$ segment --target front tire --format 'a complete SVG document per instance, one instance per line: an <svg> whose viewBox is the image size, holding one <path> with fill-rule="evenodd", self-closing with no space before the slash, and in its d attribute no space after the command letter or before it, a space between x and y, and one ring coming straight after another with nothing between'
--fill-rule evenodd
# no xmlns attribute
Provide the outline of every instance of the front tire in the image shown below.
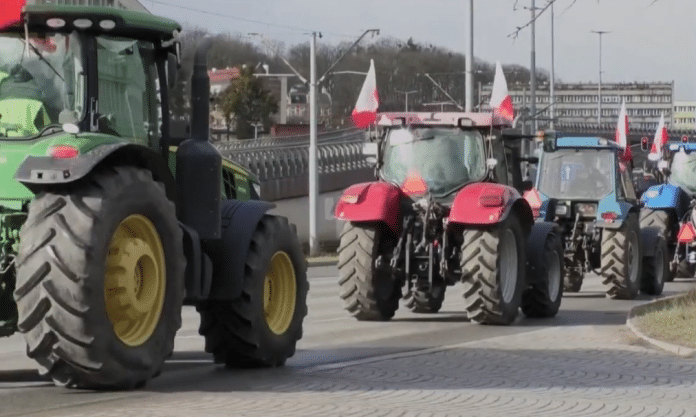
<svg viewBox="0 0 696 417"><path fill-rule="evenodd" d="M669 275L669 257L666 242L662 236L658 236L655 243L654 256L643 258L643 266L640 292L650 295L658 295L662 294L666 276Z"/></svg>
<svg viewBox="0 0 696 417"><path fill-rule="evenodd" d="M285 217L265 215L256 226L249 247L243 275L241 296L233 300L214 300L201 303L197 308L201 316L199 332L205 339L205 351L213 354L215 363L223 363L228 367L250 368L255 367L276 367L285 364L286 360L294 355L297 341L301 339L303 331L303 321L307 313L306 301L309 285L307 278L307 265L295 232ZM242 243L235 240L223 241L220 256L225 256L224 248ZM223 236L237 237L223 232Z"/></svg>
<svg viewBox="0 0 696 417"><path fill-rule="evenodd" d="M640 213L640 228L655 227L661 230L662 234L667 242L676 242L675 232L673 225L673 220L669 212L662 210L643 209ZM683 272L678 269L680 268L668 268L667 273L664 278L664 282L671 282L674 280L675 276ZM670 259L674 255L674 251L669 251L669 245L667 255Z"/></svg>
<svg viewBox="0 0 696 417"><path fill-rule="evenodd" d="M560 308L563 292L563 264L564 260L563 249L560 238L555 234L548 234L541 251L534 251L529 260L529 266L527 274L528 280L535 279L523 293L522 298L522 311L529 318L548 318L556 316Z"/></svg>
<svg viewBox="0 0 696 417"><path fill-rule="evenodd" d="M167 199L163 184L154 181L149 171L130 167L107 168L65 188L39 193L30 205L27 219L20 232L20 246L17 262L17 286L15 292L19 313L19 329L25 336L28 356L39 362L40 373L49 375L57 385L74 388L125 389L140 387L161 371L165 359L173 353L175 335L181 324L185 262L181 230L177 221L174 203Z"/></svg>
<svg viewBox="0 0 696 417"><path fill-rule="evenodd" d="M642 266L642 249L640 243L640 236L638 220L634 214L630 214L619 230L605 229L602 232L601 255L601 276L603 280L603 284L607 286L606 294L608 298L630 300L634 299L638 296Z"/></svg>
<svg viewBox="0 0 696 417"><path fill-rule="evenodd" d="M568 268L565 272L564 277L564 282L563 284L564 288L564 292L575 293L579 292L581 289L584 277L582 272L576 269L572 268Z"/></svg>
<svg viewBox="0 0 696 417"><path fill-rule="evenodd" d="M400 288L389 274L375 268L375 260L384 250L390 246L383 228L369 225L357 224L347 222L344 226L340 239L338 268L339 272L340 297L344 302L344 307L352 316L361 321L385 321L392 318L399 306Z"/></svg>
<svg viewBox="0 0 696 417"><path fill-rule="evenodd" d="M525 263L524 236L519 219L513 212L502 223L490 229L464 229L460 263L464 288L464 298L468 317L473 321L482 324L509 325L514 321L518 314L521 301L521 295L525 280Z"/></svg>

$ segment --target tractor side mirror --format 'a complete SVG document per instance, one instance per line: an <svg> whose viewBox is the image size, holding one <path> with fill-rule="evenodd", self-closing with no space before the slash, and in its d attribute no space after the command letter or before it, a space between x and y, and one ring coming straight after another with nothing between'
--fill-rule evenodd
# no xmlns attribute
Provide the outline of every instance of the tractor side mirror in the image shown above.
<svg viewBox="0 0 696 417"><path fill-rule="evenodd" d="M167 57L167 77L168 87L172 89L176 87L178 72L179 65L178 60L175 54L169 53Z"/></svg>
<svg viewBox="0 0 696 417"><path fill-rule="evenodd" d="M362 151L366 161L371 164L377 164L378 147L378 143L374 142L368 142L363 144Z"/></svg>

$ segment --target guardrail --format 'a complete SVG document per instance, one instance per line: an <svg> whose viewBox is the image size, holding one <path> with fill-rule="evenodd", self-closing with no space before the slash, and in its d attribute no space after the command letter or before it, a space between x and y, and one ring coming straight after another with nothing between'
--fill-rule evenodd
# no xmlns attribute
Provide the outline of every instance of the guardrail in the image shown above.
<svg viewBox="0 0 696 417"><path fill-rule="evenodd" d="M261 185L261 198L270 201L307 196L309 191L309 136L304 135L292 137L268 138L215 144L222 155L238 162L245 166L259 178ZM373 179L374 173L373 168L366 162L362 152L362 145L366 139L366 131L353 129L328 132L318 135L317 157L318 185L320 193L341 190L353 184Z"/></svg>

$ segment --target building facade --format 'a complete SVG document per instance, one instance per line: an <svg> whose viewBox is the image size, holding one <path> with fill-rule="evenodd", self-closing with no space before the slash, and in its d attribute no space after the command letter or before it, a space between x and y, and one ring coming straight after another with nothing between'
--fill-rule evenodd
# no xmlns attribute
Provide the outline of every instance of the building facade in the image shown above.
<svg viewBox="0 0 696 417"><path fill-rule="evenodd" d="M673 120L674 128L679 129L696 129L696 101L674 101Z"/></svg>
<svg viewBox="0 0 696 417"><path fill-rule="evenodd" d="M673 82L656 82L652 83L614 83L602 84L601 97L601 124L616 124L622 101L625 100L630 127L650 129L657 128L660 116L664 115L667 128L673 125ZM559 83L555 84L556 123L589 123L596 124L598 119L598 83ZM536 89L536 107L539 128L548 125L551 115L549 107L550 103L549 84L541 84ZM510 86L509 93L517 112L529 112L531 105L531 96L528 86L522 87ZM486 109L493 85L482 86L482 109Z"/></svg>
<svg viewBox="0 0 696 417"><path fill-rule="evenodd" d="M138 0L27 0L27 4L46 4L69 5L103 6L106 7L116 7L124 9L150 13Z"/></svg>

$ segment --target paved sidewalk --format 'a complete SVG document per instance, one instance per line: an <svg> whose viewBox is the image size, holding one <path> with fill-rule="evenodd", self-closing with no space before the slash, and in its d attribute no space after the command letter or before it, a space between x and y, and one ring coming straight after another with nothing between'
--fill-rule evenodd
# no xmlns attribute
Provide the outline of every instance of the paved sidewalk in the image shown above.
<svg viewBox="0 0 696 417"><path fill-rule="evenodd" d="M194 392L178 386L176 393L145 393L136 401L114 401L107 404L52 412L44 415L98 416L358 416L625 416L696 416L696 360L677 357L643 345L624 325L557 327L428 350L419 354L409 353L328 365L261 372L250 378L238 374L239 383L220 391L221 376L213 376L203 384L198 381Z"/></svg>

